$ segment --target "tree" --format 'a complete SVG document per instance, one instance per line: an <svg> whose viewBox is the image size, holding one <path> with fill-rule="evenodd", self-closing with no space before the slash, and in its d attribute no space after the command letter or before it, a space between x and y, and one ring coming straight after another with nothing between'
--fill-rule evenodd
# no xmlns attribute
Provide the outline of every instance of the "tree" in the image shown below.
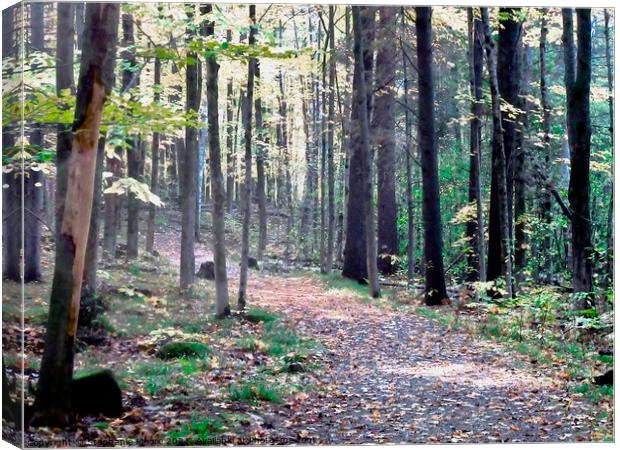
<svg viewBox="0 0 620 450"><path fill-rule="evenodd" d="M329 37L330 41L329 74L328 109L328 116L327 157L327 168L328 208L327 219L328 223L327 240L327 246L325 260L325 272L330 273L333 266L334 254L335 222L336 218L335 205L335 179L334 156L334 136L335 104L335 97L334 93L336 73L335 34L335 26L334 22L335 10L334 6L330 5L329 10Z"/></svg>
<svg viewBox="0 0 620 450"><path fill-rule="evenodd" d="M152 136L151 155L151 180L150 189L153 194L157 195L159 191L159 173L160 133L155 131ZM154 249L155 221L156 211L156 204L149 205L146 240L146 251L152 253ZM154 62L154 102L160 103L161 75L161 59L156 54Z"/></svg>
<svg viewBox="0 0 620 450"><path fill-rule="evenodd" d="M230 76L227 82L226 115L226 139L227 155L226 178L226 202L227 210L230 211L234 197L235 172L236 168L236 160L235 145L233 145L233 140L236 130L233 121L233 108L234 104L233 93L233 80ZM226 36L226 40L229 44L232 39L232 31L228 28Z"/></svg>
<svg viewBox="0 0 620 450"><path fill-rule="evenodd" d="M197 187L196 183L198 166L198 129L190 124L185 128L185 148L182 155L181 201L182 217L181 249L180 256L180 289L186 289L195 281L195 259L194 252L195 238L196 204ZM200 92L198 58L195 52L188 50L187 54L186 79L186 113L197 115L200 107ZM195 4L186 4L186 11L189 23L193 21ZM192 26L188 26L186 33L188 42L192 40L196 34Z"/></svg>
<svg viewBox="0 0 620 450"><path fill-rule="evenodd" d="M474 17L474 8L468 8L469 66L470 92L471 97L470 136L469 183L468 200L470 205L475 205L475 215L471 214L466 226L466 235L468 239L467 268L467 280L472 281L480 281L484 276L484 239L482 193L480 178L480 162L483 98L482 86L483 68L483 53L482 42L484 38L483 33L483 24L478 16Z"/></svg>
<svg viewBox="0 0 620 450"><path fill-rule="evenodd" d="M424 247L425 269L425 301L427 305L440 305L447 295L443 262L443 244L440 208L437 151L434 117L434 89L432 68L433 64L432 45L432 28L431 21L432 9L428 7L416 7L417 54L418 62L418 138L421 155L423 194Z"/></svg>
<svg viewBox="0 0 620 450"><path fill-rule="evenodd" d="M67 193L63 211L61 228L56 248L57 260L63 264L55 264L44 350L35 405L33 423L52 426L64 426L69 422L70 400L70 388L73 370L75 337L80 300L83 265L89 228L95 171L97 146L106 90L112 81L105 78L105 68L115 56L120 4L115 3L89 3L86 7L86 22L77 93L71 155L68 164Z"/></svg>
<svg viewBox="0 0 620 450"><path fill-rule="evenodd" d="M255 81L257 94L255 98L255 115L256 137L256 145L257 149L256 156L257 181L256 186L256 195L258 206L259 232L258 240L257 257L261 260L267 244L267 218L265 188L265 167L267 139L267 134L263 122L263 107L260 92L260 62L256 59L255 66Z"/></svg>
<svg viewBox="0 0 620 450"><path fill-rule="evenodd" d="M132 14L122 14L123 44L124 49L123 53L124 67L122 74L122 79L123 91L129 90L139 84L139 71L136 71L137 61L136 57L134 33L134 19ZM138 254L140 201L137 197L135 193L129 191L127 203L127 241L126 256L128 260L137 258ZM144 159L144 149L143 144L138 136L130 136L126 138L127 158L127 176L141 182L142 180L142 167ZM135 95L130 96L135 101Z"/></svg>
<svg viewBox="0 0 620 450"><path fill-rule="evenodd" d="M578 310L588 308L591 301L589 295L592 291L592 257L590 199L590 153L591 149L590 86L592 68L591 57L592 48L591 39L591 9L577 9L577 53L575 57L575 45L573 33L573 8L564 8L562 12L563 24L562 42L564 47L565 81L567 101L567 127L570 156L569 202L571 211L572 259L572 283L573 291L588 294L580 297L575 306Z"/></svg>
<svg viewBox="0 0 620 450"><path fill-rule="evenodd" d="M214 54L206 58L207 70L206 88L207 96L209 154L209 163L211 175L213 194L213 212L212 216L213 226L213 248L215 272L216 296L216 314L218 318L230 315L227 274L226 267L225 226L226 191L221 166L221 157L218 108L218 77L219 65ZM214 26L212 22L206 25L206 35L211 37L214 33ZM207 5L205 13L211 12L211 6Z"/></svg>
<svg viewBox="0 0 620 450"><path fill-rule="evenodd" d="M491 34L487 8L481 8L481 16L483 24L485 41L485 49L492 104L493 127L492 142L492 170L491 195L491 203L497 205L499 221L495 224L497 229L491 227L491 219L489 225L489 240L491 244L491 231L495 239L501 240L499 256L495 254L497 247L492 250L489 243L489 255L487 273L487 280L492 281L498 278L497 273L505 275L505 287L508 299L512 297L512 262L509 227L506 172L506 159L504 149L504 142L502 134L502 114L500 104L500 97L497 76L497 62L494 50L495 46ZM494 290L493 295L499 295L499 290Z"/></svg>
<svg viewBox="0 0 620 450"><path fill-rule="evenodd" d="M244 310L246 303L248 272L250 222L251 210L251 190L252 178L251 174L252 160L252 109L254 89L254 79L257 61L255 57L251 57L248 62L248 68L247 91L243 108L243 120L245 145L244 160L244 180L242 202L242 211L243 215L241 253L240 272L238 299L238 306L240 310ZM250 28L248 41L250 45L255 45L256 27L256 5L249 5Z"/></svg>
<svg viewBox="0 0 620 450"><path fill-rule="evenodd" d="M518 48L521 37L522 25L518 18L520 8L500 8L500 25L497 49L497 74L499 95L504 106L501 124L505 165L503 170L499 164L492 164L492 191L489 215L489 237L487 275L487 280L493 281L506 273L499 270L504 266L500 260L505 255L513 253L501 248L504 243L502 236L500 211L504 208L500 204L503 200L497 195L498 191L497 186L502 175L496 171L505 171L506 185L506 208L508 216L507 226L509 234L509 239L505 244L511 246L512 238L513 172L516 138L516 111L518 100L520 73L519 55Z"/></svg>
<svg viewBox="0 0 620 450"><path fill-rule="evenodd" d="M361 7L353 6L354 48L354 82L353 87L355 103L359 112L357 125L355 129L357 134L356 142L360 145L361 161L359 174L362 180L364 212L364 223L366 243L366 260L370 291L370 295L375 298L380 296L380 291L378 279L377 256L377 248L374 221L374 208L372 200L372 155L370 143L369 120L367 112L367 105L368 99L366 87L365 72L363 57L365 45L360 14Z"/></svg>
<svg viewBox="0 0 620 450"><path fill-rule="evenodd" d="M366 236L364 214L364 189L361 176L363 164L363 156L360 132L356 128L360 122L360 114L366 113L370 118L370 109L371 101L367 98L365 110L360 110L356 101L352 102L351 109L351 117L349 133L350 137L349 144L348 192L346 204L346 233L342 276L356 280L362 280L368 277L366 259ZM372 43L374 39L375 8L370 6L360 9L361 29L365 32L363 54L365 84L369 87L366 93L367 97L371 96L373 58Z"/></svg>
<svg viewBox="0 0 620 450"><path fill-rule="evenodd" d="M394 34L396 22L396 7L381 6L379 10L379 18L377 37L378 48L377 53L374 108L373 121L373 140L376 148L377 158L377 202L379 269L383 274L392 274L395 269L395 259L399 251L398 245L396 191L395 148L395 121L394 117L395 107L396 73L395 66L397 58L396 53L396 47L392 41Z"/></svg>

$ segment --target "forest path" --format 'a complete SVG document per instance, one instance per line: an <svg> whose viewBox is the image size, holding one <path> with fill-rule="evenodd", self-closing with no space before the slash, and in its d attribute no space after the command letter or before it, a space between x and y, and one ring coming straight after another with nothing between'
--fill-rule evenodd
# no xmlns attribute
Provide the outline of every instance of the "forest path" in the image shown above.
<svg viewBox="0 0 620 450"><path fill-rule="evenodd" d="M250 303L283 313L296 325L297 329L320 342L327 349L324 383L290 415L281 436L291 438L291 431L316 442L333 444L380 442L511 442L591 440L596 421L590 414L592 407L578 395L569 392L547 374L538 371L523 358L490 341L479 340L464 333L447 330L423 317L395 312L331 290L315 277L307 276L284 277L251 275L249 283Z"/></svg>

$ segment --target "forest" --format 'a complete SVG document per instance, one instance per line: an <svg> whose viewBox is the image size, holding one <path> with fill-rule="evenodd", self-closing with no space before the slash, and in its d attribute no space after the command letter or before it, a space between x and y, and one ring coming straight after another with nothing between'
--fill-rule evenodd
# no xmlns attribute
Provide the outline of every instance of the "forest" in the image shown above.
<svg viewBox="0 0 620 450"><path fill-rule="evenodd" d="M529 442L605 442L614 440L614 160L614 8L597 8L187 3L21 2L2 10L2 438L19 447L56 447Z"/></svg>

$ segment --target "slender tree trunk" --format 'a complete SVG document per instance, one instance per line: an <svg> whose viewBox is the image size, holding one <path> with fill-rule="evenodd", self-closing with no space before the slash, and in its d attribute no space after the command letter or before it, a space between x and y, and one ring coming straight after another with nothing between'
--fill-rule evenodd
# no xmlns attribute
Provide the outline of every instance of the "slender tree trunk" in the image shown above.
<svg viewBox="0 0 620 450"><path fill-rule="evenodd" d="M326 263L327 216L327 207L326 203L327 195L327 146L326 121L327 113L326 109L327 105L326 97L327 83L327 70L326 53L322 55L321 70L320 115L321 170L320 179L320 242L319 246L320 250L320 269L321 273L327 273ZM326 50L331 38L327 30L325 49ZM319 11L319 16L322 21L322 13ZM320 38L317 45L321 46Z"/></svg>
<svg viewBox="0 0 620 450"><path fill-rule="evenodd" d="M74 359L74 344L77 325L83 269L91 212L99 130L106 92L112 80L104 78L105 68L114 56L116 44L120 5L116 3L89 3L86 8L86 28L89 32L84 39L77 94L72 147L68 165L67 189L59 240L56 244L57 260L63 263L55 265L45 343L35 404L34 424L64 427L69 422L70 392Z"/></svg>
<svg viewBox="0 0 620 450"><path fill-rule="evenodd" d="M235 147L233 144L233 138L235 131L235 127L233 123L233 78L229 77L227 84L226 115L226 136L227 156L226 179L226 206L228 211L230 211L234 197L234 187L236 163ZM232 32L229 28L227 31L226 40L229 43L232 39Z"/></svg>
<svg viewBox="0 0 620 450"><path fill-rule="evenodd" d="M260 89L260 64L256 59L255 72L256 93L255 100L255 116L256 136L257 150L256 161L257 177L256 194L258 206L259 232L257 254L258 260L262 259L267 243L267 218L265 188L265 171L266 149L267 134L263 124L263 110Z"/></svg>
<svg viewBox="0 0 620 450"><path fill-rule="evenodd" d="M495 175L492 179L491 194L491 201L498 206L499 221L493 229L489 223L489 255L487 280L493 281L503 274L505 278L507 297L512 298L512 262L508 216L508 208L506 180L506 164L502 131L502 120L499 90L497 78L497 62L489 24L488 12L487 8L481 8L481 14L484 28L485 42L485 48L489 78L492 103L493 123L492 152L492 170ZM501 240L499 257L492 259L491 255L497 256L491 248L491 231L494 231L494 239ZM495 291L492 295L498 295L500 291ZM491 267L491 264L496 264L500 267L495 266Z"/></svg>
<svg viewBox="0 0 620 450"><path fill-rule="evenodd" d="M82 49L83 36L85 23L85 2L78 2L74 4L75 6L75 19L76 41L77 49L80 50Z"/></svg>
<svg viewBox="0 0 620 450"><path fill-rule="evenodd" d="M213 248L215 272L216 302L216 316L220 318L230 314L226 261L225 220L226 196L225 185L221 167L221 158L218 105L218 77L219 65L214 55L206 58L207 73L206 86L207 100L209 152L209 167L211 175L213 192L213 212L212 216L213 226ZM214 36L214 23L207 23L206 36ZM205 13L211 12L211 6L206 4Z"/></svg>
<svg viewBox="0 0 620 450"><path fill-rule="evenodd" d="M439 188L437 151L434 116L434 95L432 45L432 30L431 19L432 11L430 7L416 7L416 19L418 70L418 101L419 143L421 155L423 190L423 215L425 236L424 245L426 283L425 288L425 300L427 305L440 305L447 295L443 262L443 246Z"/></svg>
<svg viewBox="0 0 620 450"><path fill-rule="evenodd" d="M123 90L130 89L132 84L136 87L140 82L134 80L137 61L135 53L134 24L134 20L132 14L122 14L123 43L123 58L125 66L122 75L122 86ZM127 241L126 256L127 260L135 259L138 255L139 221L140 201L133 192L129 192L127 198ZM127 176L141 182L140 168L142 157L142 147L138 136L129 136L127 139Z"/></svg>
<svg viewBox="0 0 620 450"><path fill-rule="evenodd" d="M409 102L409 88L408 65L404 47L402 47L403 75L404 94L403 98L405 118L405 147L404 151L406 159L406 191L407 213L407 277L408 285L412 285L414 280L415 272L415 235L413 185L413 168L412 147L411 143L412 139L412 123ZM403 11L401 18L401 28L402 36L405 37L405 16Z"/></svg>
<svg viewBox="0 0 620 450"><path fill-rule="evenodd" d="M610 19L610 15L608 9L604 9L605 27L605 51L607 70L607 76L609 96L608 102L609 104L609 112L610 122L609 129L611 141L611 148L614 149L614 111L613 88L613 64L611 58L611 46L612 38L609 25ZM613 212L613 199L614 183L612 174L610 186L610 198L608 210L607 229L607 247L606 258L607 280L608 285L613 282L613 256L614 252L613 245L614 241Z"/></svg>
<svg viewBox="0 0 620 450"><path fill-rule="evenodd" d="M328 117L327 156L328 213L327 218L328 222L326 259L325 266L325 272L330 273L333 267L334 257L334 242L336 213L335 208L335 188L334 143L335 97L334 88L336 73L335 34L335 6L330 5L329 10L329 34L330 44L329 67Z"/></svg>
<svg viewBox="0 0 620 450"><path fill-rule="evenodd" d="M565 81L567 97L567 127L570 150L570 161L569 200L571 212L572 254L572 291L590 294L593 286L592 277L592 256L590 202L590 182L589 175L591 136L590 109L591 53L591 9L577 9L577 54L575 58L575 46L573 34L573 8L566 8L562 10L563 22L563 36L565 68ZM587 295L579 298L575 305L577 309L585 309L591 306L591 297Z"/></svg>
<svg viewBox="0 0 620 450"><path fill-rule="evenodd" d="M472 98L471 107L470 132L469 199L470 206L475 204L476 216L468 221L466 227L466 235L468 239L469 249L467 256L467 281L481 281L484 277L484 232L481 181L480 183L480 161L483 97L482 88L483 66L483 53L482 42L484 38L483 33L483 25L479 17L474 18L474 8L468 8L468 24L469 46L470 51L469 62L470 94Z"/></svg>
<svg viewBox="0 0 620 450"><path fill-rule="evenodd" d="M540 82L540 88L542 115L543 149L545 153L545 169L551 171L552 151L550 140L551 132L551 110L549 106L547 79L547 67L546 52L548 28L548 11L545 7L542 12L539 48ZM551 227L552 217L551 213L552 203L552 196L549 189L545 189L543 193L541 206L542 214L542 219L546 226L542 252L544 253L545 267L543 271L546 282L550 281L553 270L553 254L551 251Z"/></svg>
<svg viewBox="0 0 620 450"><path fill-rule="evenodd" d="M397 59L396 48L393 42L393 36L396 25L396 7L384 6L379 8L380 17L377 38L378 45L376 71L376 88L373 121L373 140L376 147L377 157L378 249L379 255L378 264L380 272L387 275L394 273L396 266L396 258L399 252L398 243L397 221L395 149L396 145L395 132L395 119L396 63Z"/></svg>
<svg viewBox="0 0 620 450"><path fill-rule="evenodd" d="M180 264L180 289L186 289L195 282L195 259L194 252L195 238L196 204L197 187L196 183L198 167L198 129L188 125L185 130L185 148L180 159L183 161L180 180L181 184L182 226ZM196 53L189 51L187 56L195 61L186 67L186 112L197 114L200 107L199 84L199 70ZM187 4L186 8L188 19L193 19L195 4ZM187 39L191 40L197 33L188 27L187 32Z"/></svg>
<svg viewBox="0 0 620 450"><path fill-rule="evenodd" d="M248 66L247 95L243 112L245 147L245 151L244 160L245 164L244 171L244 181L242 203L243 218L240 272L240 276L238 298L238 308L244 311L246 304L248 272L248 262L250 241L251 198L252 178L251 174L252 160L252 111L254 88L254 79L257 61L256 58L250 58ZM255 45L256 27L256 5L249 5L250 30L249 35L249 45Z"/></svg>
<svg viewBox="0 0 620 450"><path fill-rule="evenodd" d="M152 137L151 154L151 180L150 189L153 194L159 195L159 168L160 164L159 160L160 148L160 133L154 132ZM146 251L153 254L154 248L155 224L156 209L156 205L150 203L149 207L146 240ZM159 57L155 57L154 66L154 101L159 104L160 98L161 76L161 62Z"/></svg>
<svg viewBox="0 0 620 450"><path fill-rule="evenodd" d="M363 191L364 211L364 225L366 241L366 262L369 281L370 295L375 298L380 296L377 262L377 248L374 221L374 208L372 200L372 156L370 143L369 120L367 112L367 97L364 62L363 60L365 45L360 14L362 7L353 6L354 48L354 97L359 113L359 122L356 128L361 152L361 174Z"/></svg>

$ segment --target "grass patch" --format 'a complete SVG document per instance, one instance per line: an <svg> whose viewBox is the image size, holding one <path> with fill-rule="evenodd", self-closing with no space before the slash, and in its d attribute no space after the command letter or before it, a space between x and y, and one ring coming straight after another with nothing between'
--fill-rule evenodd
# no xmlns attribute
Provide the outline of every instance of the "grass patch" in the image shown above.
<svg viewBox="0 0 620 450"><path fill-rule="evenodd" d="M216 435L224 428L224 422L216 418L212 419L207 417L207 419L197 420L193 420L189 423L184 425L179 429L168 432L168 436L173 446L182 445L212 445L217 444Z"/></svg>
<svg viewBox="0 0 620 450"><path fill-rule="evenodd" d="M262 381L252 381L230 386L229 391L231 401L244 401L255 405L258 401L268 401L274 403L281 403L281 396L279 389Z"/></svg>
<svg viewBox="0 0 620 450"><path fill-rule="evenodd" d="M253 323L258 323L262 322L266 323L273 322L279 319L279 315L264 309L254 307L246 311L244 317L249 321Z"/></svg>

